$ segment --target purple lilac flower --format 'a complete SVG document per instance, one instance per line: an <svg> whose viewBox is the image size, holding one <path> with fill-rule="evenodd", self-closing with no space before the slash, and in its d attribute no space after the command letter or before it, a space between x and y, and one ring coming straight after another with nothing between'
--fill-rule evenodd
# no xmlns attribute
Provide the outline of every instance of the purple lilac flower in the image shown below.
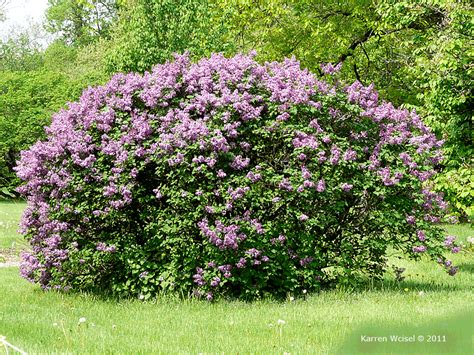
<svg viewBox="0 0 474 355"><path fill-rule="evenodd" d="M250 248L252 249L248 249L245 253L250 256L254 258L258 258L256 257L260 256L261 252L255 248Z"/></svg>
<svg viewBox="0 0 474 355"><path fill-rule="evenodd" d="M448 269L448 273L450 276L454 276L457 272L458 271L458 267L453 266Z"/></svg>
<svg viewBox="0 0 474 355"><path fill-rule="evenodd" d="M304 266L312 262L315 259L312 257L308 257L300 259L300 265L303 266Z"/></svg>
<svg viewBox="0 0 474 355"><path fill-rule="evenodd" d="M338 72L342 67L342 62L341 62L336 65L334 65L331 63L321 64L321 69L325 75L332 75Z"/></svg>
<svg viewBox="0 0 474 355"><path fill-rule="evenodd" d="M448 247L452 246L456 238L456 237L452 235L448 235L445 239L444 244L447 248Z"/></svg>
<svg viewBox="0 0 474 355"><path fill-rule="evenodd" d="M205 206L205 211L210 214L214 214L215 212L214 208L211 206Z"/></svg>
<svg viewBox="0 0 474 355"><path fill-rule="evenodd" d="M216 287L219 286L220 282L221 282L220 278L216 276L217 277L215 277L211 280L210 284L212 287Z"/></svg>
<svg viewBox="0 0 474 355"><path fill-rule="evenodd" d="M218 266L218 270L222 272L230 272L232 269L232 265L228 264L224 264L226 265L222 265Z"/></svg>
<svg viewBox="0 0 474 355"><path fill-rule="evenodd" d="M344 183L341 186L342 190L345 192L350 192L348 191L352 190L353 186L352 184Z"/></svg>
<svg viewBox="0 0 474 355"><path fill-rule="evenodd" d="M339 161L340 157L340 153L341 153L338 147L334 145L333 145L331 149L331 153L330 162L332 165L336 165Z"/></svg>
<svg viewBox="0 0 474 355"><path fill-rule="evenodd" d="M246 263L247 262L245 258L240 258L237 264L236 263L236 267L240 269L245 267Z"/></svg>
<svg viewBox="0 0 474 355"><path fill-rule="evenodd" d="M255 229L258 235L259 234L264 234L265 232L263 228L261 223L256 219L251 220L251 222L252 225Z"/></svg>
<svg viewBox="0 0 474 355"><path fill-rule="evenodd" d="M157 188L155 189L153 189L153 193L154 193L156 198L159 199L163 198L162 197L162 194L160 190Z"/></svg>
<svg viewBox="0 0 474 355"><path fill-rule="evenodd" d="M420 246L414 246L413 249L412 249L414 253L422 253L426 251L426 246L422 245Z"/></svg>
<svg viewBox="0 0 474 355"><path fill-rule="evenodd" d="M243 187L238 187L235 189L234 189L230 187L229 186L228 191L227 191L233 201L235 201L243 197L245 193L249 191L250 189L251 188L247 186Z"/></svg>
<svg viewBox="0 0 474 355"><path fill-rule="evenodd" d="M301 168L302 174L302 178L305 180L310 179L312 175L310 171L308 170L306 166L302 166Z"/></svg>
<svg viewBox="0 0 474 355"><path fill-rule="evenodd" d="M292 142L294 148L308 148L313 149L313 150L318 148L319 144L315 136L314 136L300 131L296 131L298 132L295 132L295 137Z"/></svg>
<svg viewBox="0 0 474 355"><path fill-rule="evenodd" d="M324 136L322 139L322 141L326 144L328 144L332 141L331 140L330 136Z"/></svg>
<svg viewBox="0 0 474 355"><path fill-rule="evenodd" d="M285 242L286 238L285 236L281 235L277 238L273 238L270 240L272 245L279 244L283 244Z"/></svg>
<svg viewBox="0 0 474 355"><path fill-rule="evenodd" d="M284 190L291 191L293 190L293 186L292 186L290 181L286 178L283 178L281 182L280 182L278 186L279 188Z"/></svg>
<svg viewBox="0 0 474 355"><path fill-rule="evenodd" d="M421 241L425 241L426 237L425 233L423 231L419 230L417 232L417 236L420 242Z"/></svg>
<svg viewBox="0 0 474 355"><path fill-rule="evenodd" d="M461 250L462 249L458 246L454 246L456 247L452 247L451 250L452 253L459 253Z"/></svg>
<svg viewBox="0 0 474 355"><path fill-rule="evenodd" d="M399 179L393 178L391 178L391 172L389 167L384 167L386 168L383 168L378 171L378 175L382 178L382 182L383 182L385 186L391 186L397 183L398 183Z"/></svg>
<svg viewBox="0 0 474 355"><path fill-rule="evenodd" d="M116 247L112 245L111 246L107 246L105 243L101 242L98 242L96 246L96 250L108 253L113 253L116 251Z"/></svg>
<svg viewBox="0 0 474 355"><path fill-rule="evenodd" d="M357 158L357 152L350 148L344 153L343 159L346 161L355 161Z"/></svg>
<svg viewBox="0 0 474 355"><path fill-rule="evenodd" d="M260 180L261 180L262 177L260 173L254 173L250 171L246 176L250 181L254 183Z"/></svg>
<svg viewBox="0 0 474 355"><path fill-rule="evenodd" d="M250 159L248 158L244 158L240 155L237 155L234 159L232 163L231 162L231 167L236 170L241 170L248 166Z"/></svg>
<svg viewBox="0 0 474 355"><path fill-rule="evenodd" d="M318 181L316 189L318 192L322 192L325 191L326 188L324 179L322 179Z"/></svg>
<svg viewBox="0 0 474 355"><path fill-rule="evenodd" d="M242 142L241 141L240 146L244 151L246 151L250 150L251 146L248 142Z"/></svg>
<svg viewBox="0 0 474 355"><path fill-rule="evenodd" d="M317 120L318 119L313 119L309 124L310 127L316 130L316 133L320 134L320 133L324 132L323 131Z"/></svg>
<svg viewBox="0 0 474 355"><path fill-rule="evenodd" d="M440 218L436 216L430 215L425 215L424 218L424 220L432 223L436 223L440 222Z"/></svg>

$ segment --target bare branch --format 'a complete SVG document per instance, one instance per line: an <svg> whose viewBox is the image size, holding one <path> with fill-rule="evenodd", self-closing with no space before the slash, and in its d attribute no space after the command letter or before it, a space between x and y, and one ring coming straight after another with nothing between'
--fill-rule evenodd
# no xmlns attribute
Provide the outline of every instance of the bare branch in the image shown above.
<svg viewBox="0 0 474 355"><path fill-rule="evenodd" d="M443 21L444 17L444 13L440 12L434 12L429 14L410 23L403 27L394 29L389 29L381 31L375 32L374 29L367 29L363 35L351 43L346 52L342 54L339 58L338 62L342 62L348 58L348 57L353 56L353 52L357 47L362 45L375 35L379 37L390 34L410 29L415 30L425 30L437 26Z"/></svg>
<svg viewBox="0 0 474 355"><path fill-rule="evenodd" d="M353 51L360 45L366 42L372 37L374 33L373 29L369 29L359 38L353 42L351 44L345 53L342 54L339 58L338 63L343 62L348 57L353 55Z"/></svg>
<svg viewBox="0 0 474 355"><path fill-rule="evenodd" d="M353 69L357 80L364 85L364 84L361 79L359 74L358 71L356 63L353 64Z"/></svg>

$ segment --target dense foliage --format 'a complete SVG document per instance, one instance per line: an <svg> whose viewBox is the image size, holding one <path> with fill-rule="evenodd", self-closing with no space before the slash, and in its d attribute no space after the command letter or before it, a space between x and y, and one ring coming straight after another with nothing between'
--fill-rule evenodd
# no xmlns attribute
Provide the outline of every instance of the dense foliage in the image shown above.
<svg viewBox="0 0 474 355"><path fill-rule="evenodd" d="M189 51L193 58L200 58L214 52L232 52L234 46L232 42L224 42L223 38L227 27L225 19L216 13L218 10L211 0L152 0L124 0L122 4L121 17L115 29L108 54L107 70L112 73L119 72L143 72L151 69L154 64L161 63L172 58L172 53Z"/></svg>
<svg viewBox="0 0 474 355"><path fill-rule="evenodd" d="M95 41L100 38L105 38L109 36L111 27L115 22L119 8L119 1L113 0L48 0L49 5L46 14L46 28L52 33L59 34L66 43L76 46L84 45Z"/></svg>
<svg viewBox="0 0 474 355"><path fill-rule="evenodd" d="M382 101L372 86L365 87L358 82L345 86L331 76L339 69L330 64L322 67L329 81L320 81L293 59L260 65L250 56L239 55L229 59L216 54L192 64L187 56L177 56L175 61L156 66L150 74L116 74L107 85L86 90L80 100L54 116L47 140L39 142L23 153L17 171L25 183L20 189L29 204L22 221L22 228L32 246L32 252L24 254L21 269L22 276L47 288L107 290L118 294L152 296L162 291L178 291L210 299L217 294L251 298L269 294L280 295L304 289L317 291L322 285L336 283L351 284L365 275L380 276L385 269L387 248L392 246L417 259L424 253L443 265L451 275L458 270L442 256L446 249L458 252L452 238L444 239L442 230L435 225L447 204L430 187L430 180L441 160L441 143L415 113Z"/></svg>

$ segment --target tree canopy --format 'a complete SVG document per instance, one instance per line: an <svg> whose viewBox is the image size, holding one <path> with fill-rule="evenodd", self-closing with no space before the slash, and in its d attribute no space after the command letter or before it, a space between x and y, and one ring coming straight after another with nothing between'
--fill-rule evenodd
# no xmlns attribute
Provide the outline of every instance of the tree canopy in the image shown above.
<svg viewBox="0 0 474 355"><path fill-rule="evenodd" d="M59 35L66 43L76 45L83 45L91 42L98 38L106 38L109 36L111 27L116 19L119 6L117 1L113 0L48 0L49 5L46 14L46 28L51 32Z"/></svg>

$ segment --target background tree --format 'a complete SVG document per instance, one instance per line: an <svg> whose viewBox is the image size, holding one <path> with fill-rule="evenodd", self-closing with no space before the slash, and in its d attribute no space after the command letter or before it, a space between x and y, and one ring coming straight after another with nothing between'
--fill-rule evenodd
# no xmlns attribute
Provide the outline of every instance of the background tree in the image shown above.
<svg viewBox="0 0 474 355"><path fill-rule="evenodd" d="M234 43L222 41L227 28L226 19L215 12L219 9L209 0L125 0L122 4L119 20L112 36L112 42L111 49L108 55L108 72L121 72L135 71L142 72L151 68L154 64L161 63L170 58L172 53L189 51L194 59L219 51L229 52Z"/></svg>
<svg viewBox="0 0 474 355"><path fill-rule="evenodd" d="M27 71L43 66L43 60L40 45L32 39L28 33L24 32L14 37L10 37L5 41L0 43L0 71Z"/></svg>
<svg viewBox="0 0 474 355"><path fill-rule="evenodd" d="M438 190L443 191L456 209L467 215L473 215L474 189L474 154L472 122L472 114L473 100L472 91L473 69L473 42L474 38L472 8L466 5L462 6L458 3L453 3L443 8L435 8L444 16L442 26L414 49L415 65L409 67L409 73L413 79L416 93L419 104L417 108L423 115L434 130L446 140L444 151L446 158L443 168L444 174L440 175L436 181Z"/></svg>
<svg viewBox="0 0 474 355"><path fill-rule="evenodd" d="M15 196L15 190L19 182L13 170L21 150L27 149L35 141L44 137L44 127L50 124L53 113L66 106L67 102L77 99L85 86L103 83L108 77L103 69L103 40L98 40L86 46L78 47L67 45L61 41L56 41L50 44L45 50L29 30L14 35L5 41L0 43L0 198L10 198Z"/></svg>
<svg viewBox="0 0 474 355"><path fill-rule="evenodd" d="M98 38L104 38L108 37L111 26L116 18L119 6L117 0L48 0L49 5L46 14L46 27L51 33L59 34L64 41L69 44L82 45L87 44Z"/></svg>

